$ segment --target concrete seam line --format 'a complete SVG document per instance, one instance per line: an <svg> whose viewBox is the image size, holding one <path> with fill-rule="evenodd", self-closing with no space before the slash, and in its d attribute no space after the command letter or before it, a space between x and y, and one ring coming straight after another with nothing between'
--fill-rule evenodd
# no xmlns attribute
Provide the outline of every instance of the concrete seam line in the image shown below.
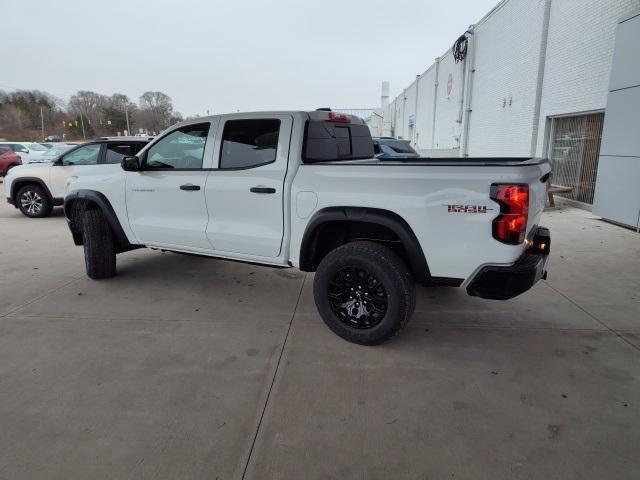
<svg viewBox="0 0 640 480"><path fill-rule="evenodd" d="M78 281L84 277L79 276L71 280L70 281L52 289L16 307L1 315L0 314L0 318L11 316L16 312L21 309L26 307L34 303L52 293L54 293Z"/></svg>
<svg viewBox="0 0 640 480"><path fill-rule="evenodd" d="M569 297L552 286L547 283L548 286L562 296L567 300L589 316L595 320L616 336L635 349L640 351L640 347L635 344L623 336L617 331L613 329L606 324L597 317L588 311Z"/></svg>
<svg viewBox="0 0 640 480"><path fill-rule="evenodd" d="M260 429L263 421L270 398L280 366L283 355L291 329L300 301L307 276L307 274L304 275L298 296L285 336L276 364L276 367L267 394L265 401L258 423L252 442L246 462L243 471L242 480L244 480L249 466Z"/></svg>

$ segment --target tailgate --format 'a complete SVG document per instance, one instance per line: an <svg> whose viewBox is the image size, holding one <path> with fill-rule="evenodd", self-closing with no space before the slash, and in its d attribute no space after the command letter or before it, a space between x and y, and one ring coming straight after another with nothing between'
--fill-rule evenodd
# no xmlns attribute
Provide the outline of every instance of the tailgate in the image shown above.
<svg viewBox="0 0 640 480"><path fill-rule="evenodd" d="M535 226L539 224L542 213L546 203L547 187L547 180L550 174L550 167L549 163L543 163L532 169L527 176L527 182L529 186L530 199L529 206L529 216L527 224L527 236Z"/></svg>

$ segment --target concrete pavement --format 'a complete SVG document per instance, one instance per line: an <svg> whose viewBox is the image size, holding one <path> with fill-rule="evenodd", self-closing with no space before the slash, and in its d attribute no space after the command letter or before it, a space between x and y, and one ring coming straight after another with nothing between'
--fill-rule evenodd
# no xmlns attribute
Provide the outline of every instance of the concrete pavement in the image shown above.
<svg viewBox="0 0 640 480"><path fill-rule="evenodd" d="M507 302L483 301L451 288L420 288L414 319L400 337L380 347L355 347L332 334L317 316L312 296L312 274L146 250L131 251L118 257L118 277L94 282L84 276L82 249L74 246L60 211L48 219L29 220L7 204L0 205L0 479L74 478L349 479L638 479L640 473L640 235L600 221L584 210L562 209L544 213L544 224L552 228L552 255L549 279L522 296Z"/></svg>

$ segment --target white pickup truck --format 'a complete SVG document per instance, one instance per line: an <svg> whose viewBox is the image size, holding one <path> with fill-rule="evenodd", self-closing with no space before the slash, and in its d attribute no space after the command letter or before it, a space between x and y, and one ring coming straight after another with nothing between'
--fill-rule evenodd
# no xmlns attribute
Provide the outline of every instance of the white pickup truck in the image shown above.
<svg viewBox="0 0 640 480"><path fill-rule="evenodd" d="M326 110L227 114L187 121L170 128L134 156L124 157L121 168L105 173L89 171L69 179L64 205L74 243L84 246L87 276L97 279L116 275L116 254L139 246L315 272L314 298L321 317L334 332L345 339L360 344L378 344L397 334L408 322L415 304L414 282L464 287L470 295L503 300L524 292L545 275L550 243L549 231L538 224L544 205L549 166L547 160L507 158L404 158L376 159L368 127L359 118Z"/></svg>

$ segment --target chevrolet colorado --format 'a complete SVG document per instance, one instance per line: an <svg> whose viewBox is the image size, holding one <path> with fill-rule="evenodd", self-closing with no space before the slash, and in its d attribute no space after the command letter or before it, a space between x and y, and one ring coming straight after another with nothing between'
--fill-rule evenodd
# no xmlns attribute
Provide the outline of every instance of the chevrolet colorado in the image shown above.
<svg viewBox="0 0 640 480"><path fill-rule="evenodd" d="M291 111L219 115L183 122L168 129L137 154L122 159L122 168L104 172L89 170L69 179L64 203L66 215L75 244L84 246L87 276L98 279L116 275L116 254L139 246L315 272L314 297L319 313L329 328L346 340L361 344L378 344L399 333L411 317L415 302L414 283L462 286L470 295L503 300L524 292L545 275L550 243L549 230L539 226L550 168L546 160L530 158L402 158L376 159L368 126L357 117L329 111Z"/></svg>

